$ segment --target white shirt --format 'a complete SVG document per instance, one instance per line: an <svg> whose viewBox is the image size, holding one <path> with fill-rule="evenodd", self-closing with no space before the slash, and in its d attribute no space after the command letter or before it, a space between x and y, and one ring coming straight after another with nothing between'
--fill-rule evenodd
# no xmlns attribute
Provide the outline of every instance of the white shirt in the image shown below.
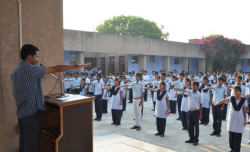
<svg viewBox="0 0 250 152"><path fill-rule="evenodd" d="M112 95L111 102L111 109L118 109L119 110L123 108L123 107L124 106L120 105L121 99L120 92L124 90L123 89L122 86L117 93L116 95ZM118 88L115 88L116 91Z"/></svg>
<svg viewBox="0 0 250 152"><path fill-rule="evenodd" d="M161 118L166 118L167 116L167 110L168 106L167 108L167 103L166 99L169 95L167 91L166 93L160 101L159 101L156 96L156 100L155 113L155 115L156 117ZM157 96L157 91L156 94ZM162 94L161 92L160 95Z"/></svg>
<svg viewBox="0 0 250 152"><path fill-rule="evenodd" d="M235 111L232 105L231 99L231 95L230 97L226 98L229 99L230 105L230 109L228 117L227 128L227 130L232 132L239 133L243 133L245 132L244 127L244 121L245 121L243 113L243 109L242 107L246 107L248 106L247 99L246 99L240 110L241 111ZM236 105L238 105L240 101L241 100L236 100Z"/></svg>
<svg viewBox="0 0 250 152"><path fill-rule="evenodd" d="M89 88L88 87L88 85L85 85L81 92L80 91L80 95L85 95L85 89Z"/></svg>
<svg viewBox="0 0 250 152"><path fill-rule="evenodd" d="M98 88L100 88L104 87L104 83L100 81L98 82L99 81L94 81L93 84L95 86L94 95L101 95L102 94L102 90L98 90Z"/></svg>
<svg viewBox="0 0 250 152"><path fill-rule="evenodd" d="M81 78L78 77L76 80L76 78L72 78L71 85L71 86L75 86L80 85L81 82ZM79 87L76 87L76 89L79 89Z"/></svg>
<svg viewBox="0 0 250 152"><path fill-rule="evenodd" d="M186 94L188 97L188 109L191 110L196 110L200 109L200 104L202 104L202 96L198 90L194 93L193 90L186 89L185 95Z"/></svg>

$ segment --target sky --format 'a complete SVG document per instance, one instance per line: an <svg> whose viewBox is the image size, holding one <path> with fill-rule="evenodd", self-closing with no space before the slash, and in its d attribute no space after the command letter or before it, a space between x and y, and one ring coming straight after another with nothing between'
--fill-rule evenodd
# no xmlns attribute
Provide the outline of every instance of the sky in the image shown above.
<svg viewBox="0 0 250 152"><path fill-rule="evenodd" d="M240 40L244 43L250 45L250 0L176 0L63 0L64 29L68 29L93 32L100 23L114 16L124 15L139 16L145 19L156 22L158 26L162 25L166 28L163 29L164 32L169 32L169 41L188 42L188 39L193 39L202 38L202 36L208 36L212 34L219 34L229 38L235 38Z"/></svg>

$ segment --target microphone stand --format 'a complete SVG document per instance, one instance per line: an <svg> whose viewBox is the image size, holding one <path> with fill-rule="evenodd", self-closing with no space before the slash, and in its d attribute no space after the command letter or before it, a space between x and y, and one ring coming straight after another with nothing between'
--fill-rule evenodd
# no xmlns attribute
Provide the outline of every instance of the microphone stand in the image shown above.
<svg viewBox="0 0 250 152"><path fill-rule="evenodd" d="M55 75L50 73L50 75L59 80L60 80L61 92L61 93L55 96L58 98L69 97L67 96L70 96L64 93L63 83L67 83L63 80L62 79L62 71L61 73L61 78L60 78Z"/></svg>

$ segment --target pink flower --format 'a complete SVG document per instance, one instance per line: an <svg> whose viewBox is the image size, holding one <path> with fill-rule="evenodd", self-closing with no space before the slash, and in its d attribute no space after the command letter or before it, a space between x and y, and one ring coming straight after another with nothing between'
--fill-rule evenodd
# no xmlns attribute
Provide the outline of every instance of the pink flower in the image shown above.
<svg viewBox="0 0 250 152"><path fill-rule="evenodd" d="M227 58L226 58L223 60L227 60Z"/></svg>
<svg viewBox="0 0 250 152"><path fill-rule="evenodd" d="M213 59L212 62L214 61Z"/></svg>
<svg viewBox="0 0 250 152"><path fill-rule="evenodd" d="M233 59L235 56L236 55L233 55Z"/></svg>
<svg viewBox="0 0 250 152"><path fill-rule="evenodd" d="M210 51L208 50L207 48L206 52Z"/></svg>

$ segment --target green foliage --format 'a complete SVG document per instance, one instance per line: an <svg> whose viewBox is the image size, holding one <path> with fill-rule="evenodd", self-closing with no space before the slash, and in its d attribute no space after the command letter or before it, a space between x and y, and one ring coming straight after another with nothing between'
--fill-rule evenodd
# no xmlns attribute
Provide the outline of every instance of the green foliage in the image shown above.
<svg viewBox="0 0 250 152"><path fill-rule="evenodd" d="M167 40L169 36L169 35L168 31L167 33L162 32L162 29L164 29L164 26L158 27L155 22L143 19L143 18L135 16L126 16L120 15L122 16L115 16L111 19L105 20L103 24L98 25L96 29L99 33L105 33L121 35L132 36L138 37L149 38L158 39Z"/></svg>

